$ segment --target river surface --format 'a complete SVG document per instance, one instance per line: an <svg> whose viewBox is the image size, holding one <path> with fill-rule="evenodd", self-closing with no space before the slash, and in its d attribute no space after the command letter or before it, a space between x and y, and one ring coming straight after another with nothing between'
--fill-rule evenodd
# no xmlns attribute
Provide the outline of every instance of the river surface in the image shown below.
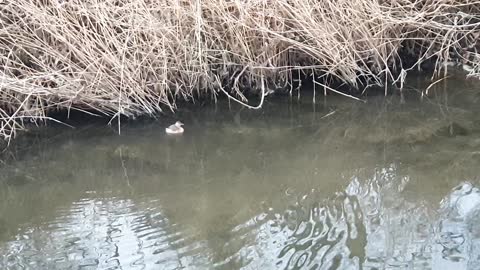
<svg viewBox="0 0 480 270"><path fill-rule="evenodd" d="M0 169L0 269L454 269L480 269L480 82L452 78L430 87L428 97L419 93L428 87L428 80L416 78L409 81L404 94L367 96L365 103L338 96L323 97L318 92L315 105L311 94L289 97L268 97L263 110L255 111L224 102L213 105L196 105L156 120L140 120L122 124L120 136L117 127L95 122L78 124L74 130L59 124L35 130L18 138L3 154ZM166 136L164 128L178 119L184 122L186 131L182 136Z"/></svg>

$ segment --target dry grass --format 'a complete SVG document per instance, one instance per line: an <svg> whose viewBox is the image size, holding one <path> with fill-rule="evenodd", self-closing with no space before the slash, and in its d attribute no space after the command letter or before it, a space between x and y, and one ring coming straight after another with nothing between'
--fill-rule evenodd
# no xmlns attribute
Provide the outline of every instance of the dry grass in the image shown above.
<svg viewBox="0 0 480 270"><path fill-rule="evenodd" d="M8 140L28 122L40 123L48 118L48 113L55 110L79 110L107 115L114 119L120 115L154 114L165 109L175 110L177 99L190 100L196 97L228 94L245 103L244 88L260 93L264 81L269 89L291 88L292 79L297 73L316 74L314 78L318 85L325 81L321 77L348 83L354 87L359 87L359 82L380 85L403 78L408 68L401 62L407 55L418 63L437 58L436 73L452 57L472 66L479 63L478 40L480 33L480 1L464 0L214 0L207 1L193 0L0 0L0 135ZM471 71L471 75L479 75L478 68ZM325 91L336 91L326 85Z"/></svg>

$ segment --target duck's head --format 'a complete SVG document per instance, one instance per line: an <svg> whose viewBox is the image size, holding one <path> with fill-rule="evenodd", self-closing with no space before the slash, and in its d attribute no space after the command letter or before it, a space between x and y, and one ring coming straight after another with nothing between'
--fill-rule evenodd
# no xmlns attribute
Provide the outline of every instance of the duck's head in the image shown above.
<svg viewBox="0 0 480 270"><path fill-rule="evenodd" d="M185 124L181 123L183 122L178 121L175 123L175 126L180 127Z"/></svg>

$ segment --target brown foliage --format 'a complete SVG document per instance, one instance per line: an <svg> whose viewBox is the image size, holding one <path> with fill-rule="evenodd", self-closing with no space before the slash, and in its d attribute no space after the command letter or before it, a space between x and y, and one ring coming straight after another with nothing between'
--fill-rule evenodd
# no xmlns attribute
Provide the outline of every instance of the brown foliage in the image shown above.
<svg viewBox="0 0 480 270"><path fill-rule="evenodd" d="M36 123L48 119L48 112L55 110L80 110L105 114L110 116L152 114L167 108L174 111L178 99L190 100L195 96L216 96L221 88L228 86L229 92L238 99L245 101L242 90L248 88L259 91L260 76L278 87L289 86L294 72L315 72L357 87L360 78L368 78L368 83L382 85L386 76L391 82L398 78L393 77L403 68L400 55L401 51L418 60L417 64L432 58L437 59L436 72L452 57L474 66L479 64L478 39L480 32L480 1L466 0L257 0L121 0L0 0L0 135L8 139L29 120Z"/></svg>

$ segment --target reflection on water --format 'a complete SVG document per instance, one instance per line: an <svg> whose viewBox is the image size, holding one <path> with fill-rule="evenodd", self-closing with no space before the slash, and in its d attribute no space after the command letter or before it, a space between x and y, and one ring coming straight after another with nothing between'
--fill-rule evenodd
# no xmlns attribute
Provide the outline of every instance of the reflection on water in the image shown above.
<svg viewBox="0 0 480 270"><path fill-rule="evenodd" d="M283 99L273 100L261 111L250 111L222 104L217 107L197 108L178 114L186 124L186 133L180 137L164 136L165 122L138 122L124 126L121 137L100 125L71 130L53 127L26 136L5 154L0 177L0 269L456 269L480 269L480 188L478 166L480 162L479 87L469 82L452 80L431 89L433 96L423 99L414 93L406 94L404 102L398 97L371 97L366 104L335 97L311 105L311 97L304 97L300 103ZM423 81L418 81L414 86L421 89Z"/></svg>

